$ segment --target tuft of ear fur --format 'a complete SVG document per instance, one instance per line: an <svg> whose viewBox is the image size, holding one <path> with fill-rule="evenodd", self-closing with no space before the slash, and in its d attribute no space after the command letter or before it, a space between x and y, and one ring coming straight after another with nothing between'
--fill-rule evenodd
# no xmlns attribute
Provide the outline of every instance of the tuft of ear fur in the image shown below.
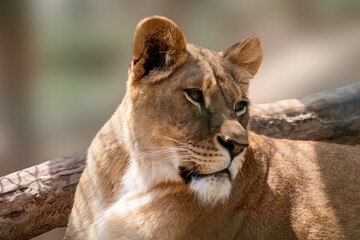
<svg viewBox="0 0 360 240"><path fill-rule="evenodd" d="M139 79L147 75L151 70L156 69L168 68L181 60L181 55L186 51L186 39L177 25L171 20L161 16L155 16L146 18L139 22L136 28L133 41L132 56L131 66L135 79Z"/></svg>
<svg viewBox="0 0 360 240"><path fill-rule="evenodd" d="M262 45L260 39L256 35L252 35L243 41L236 44L224 51L219 53L223 57L231 62L236 65L244 68L250 73L253 78L258 70L262 61L263 53Z"/></svg>

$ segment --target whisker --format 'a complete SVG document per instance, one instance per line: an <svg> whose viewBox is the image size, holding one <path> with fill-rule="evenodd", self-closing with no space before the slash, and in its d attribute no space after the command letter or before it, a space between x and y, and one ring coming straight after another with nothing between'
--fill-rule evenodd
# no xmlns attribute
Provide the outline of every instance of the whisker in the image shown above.
<svg viewBox="0 0 360 240"><path fill-rule="evenodd" d="M169 146L171 147L167 146L163 146L161 147L140 147L140 149L169 149L167 148L172 149L186 149L188 148L180 147L175 147Z"/></svg>
<svg viewBox="0 0 360 240"><path fill-rule="evenodd" d="M186 156L178 157L174 156L170 156L170 157L163 158L160 160L156 162L160 162L158 163L166 161L173 159L176 160L180 160L184 159L185 160L189 158Z"/></svg>
<svg viewBox="0 0 360 240"><path fill-rule="evenodd" d="M180 141L167 136L162 135L158 135L154 134L152 136L164 138L175 142L181 145L188 146L189 146L189 144L184 142L182 142Z"/></svg>
<svg viewBox="0 0 360 240"><path fill-rule="evenodd" d="M178 154L178 152L188 152L184 149L171 149L169 148L165 149L165 148L161 150L146 151L142 151L141 150L142 154L148 155L152 155L166 153L171 153Z"/></svg>
<svg viewBox="0 0 360 240"><path fill-rule="evenodd" d="M162 162L167 161L172 159L176 160L187 161L192 161L188 159L191 159L191 156L185 154L183 155L176 155L168 156L163 158L159 158L159 160L155 162Z"/></svg>
<svg viewBox="0 0 360 240"><path fill-rule="evenodd" d="M186 155L187 156L191 156L191 155L184 151L180 152L172 151L167 151L163 150L165 151L156 151L142 152L142 155L149 156L154 156L159 155L160 158L162 156L160 155L168 154L166 155L172 154L170 155L182 156Z"/></svg>
<svg viewBox="0 0 360 240"><path fill-rule="evenodd" d="M195 173L195 170L190 171L187 175L186 178L190 176L194 173Z"/></svg>

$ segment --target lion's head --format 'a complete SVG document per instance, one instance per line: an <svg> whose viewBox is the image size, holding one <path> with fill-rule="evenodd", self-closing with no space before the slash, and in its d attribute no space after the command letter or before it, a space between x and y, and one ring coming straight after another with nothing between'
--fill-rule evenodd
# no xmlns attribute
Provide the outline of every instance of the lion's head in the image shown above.
<svg viewBox="0 0 360 240"><path fill-rule="evenodd" d="M131 166L136 166L137 174L143 174L142 178L143 182L151 182L155 184L174 182L182 182L188 185L190 191L194 192L203 203L214 203L226 199L230 194L232 182L238 174L244 162L244 157L248 143L249 104L248 93L248 81L256 74L262 59L262 46L260 40L254 35L222 52L218 53L192 44L187 44L183 34L175 23L163 17L154 16L141 21L136 28L133 44L132 59L129 68L129 76L127 92L122 104L122 110L126 116L126 126L122 129L127 129L125 134L131 158Z"/></svg>

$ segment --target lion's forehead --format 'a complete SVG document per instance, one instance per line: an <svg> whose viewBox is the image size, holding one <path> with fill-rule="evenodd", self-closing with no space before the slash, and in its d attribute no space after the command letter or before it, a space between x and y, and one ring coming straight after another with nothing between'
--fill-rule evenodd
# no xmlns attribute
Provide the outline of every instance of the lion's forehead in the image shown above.
<svg viewBox="0 0 360 240"><path fill-rule="evenodd" d="M186 86L202 89L203 91L208 93L209 97L219 98L219 94L228 101L233 102L246 95L246 91L241 86L237 80L236 77L237 72L234 72L234 67L214 51L191 44L188 44L187 48L190 56L186 67L187 71L183 72L181 80Z"/></svg>

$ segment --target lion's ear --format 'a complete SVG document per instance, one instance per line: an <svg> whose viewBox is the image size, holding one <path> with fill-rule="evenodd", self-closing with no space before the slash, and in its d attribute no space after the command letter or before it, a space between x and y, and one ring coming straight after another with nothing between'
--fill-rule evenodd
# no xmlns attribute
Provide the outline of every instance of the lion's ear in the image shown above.
<svg viewBox="0 0 360 240"><path fill-rule="evenodd" d="M260 39L256 35L252 35L243 41L236 44L225 51L218 53L226 59L227 59L234 64L243 67L250 73L253 78L258 70L260 66L262 60L263 54L262 45Z"/></svg>
<svg viewBox="0 0 360 240"><path fill-rule="evenodd" d="M132 70L136 79L139 79L147 75L151 70L156 69L168 68L170 66L176 63L180 59L180 55L185 53L186 47L186 39L177 25L169 19L159 16L155 16L148 18L146 18L139 22L136 28L133 41L132 56L131 64Z"/></svg>

